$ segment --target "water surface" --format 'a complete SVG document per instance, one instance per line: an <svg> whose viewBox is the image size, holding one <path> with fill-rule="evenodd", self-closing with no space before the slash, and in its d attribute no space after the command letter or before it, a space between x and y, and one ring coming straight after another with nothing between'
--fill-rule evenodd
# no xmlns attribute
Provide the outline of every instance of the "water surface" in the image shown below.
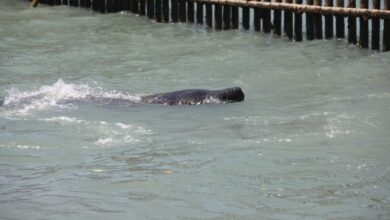
<svg viewBox="0 0 390 220"><path fill-rule="evenodd" d="M125 13L104 15L77 8L40 6L32 10L27 9L26 1L1 1L0 22L0 97L6 104L0 108L0 219L290 219L390 219L390 53L380 53L359 49L342 41L317 41L297 43L250 31L214 31L195 24L159 24L145 18ZM242 103L183 106L148 105L138 103L140 95L190 88L218 89L232 86L240 86L246 94L246 100ZM73 102L90 96L96 97L98 101ZM120 103L108 101L119 99Z"/></svg>

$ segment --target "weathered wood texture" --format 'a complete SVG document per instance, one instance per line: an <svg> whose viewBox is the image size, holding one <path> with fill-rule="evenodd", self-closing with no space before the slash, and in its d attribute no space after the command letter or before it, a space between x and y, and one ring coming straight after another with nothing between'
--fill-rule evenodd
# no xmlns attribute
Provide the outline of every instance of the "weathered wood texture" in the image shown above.
<svg viewBox="0 0 390 220"><path fill-rule="evenodd" d="M344 8L343 6L333 7L324 6L308 5L289 3L267 2L263 2L252 0L248 1L244 0L193 0L199 2L207 2L215 4L226 4L234 6L239 6L244 7L242 6L253 7L259 7L265 9L275 9L296 11L316 13L325 14L335 14L347 16L347 15L360 16L373 17L390 18L390 10L369 9L355 8L356 9L348 8Z"/></svg>

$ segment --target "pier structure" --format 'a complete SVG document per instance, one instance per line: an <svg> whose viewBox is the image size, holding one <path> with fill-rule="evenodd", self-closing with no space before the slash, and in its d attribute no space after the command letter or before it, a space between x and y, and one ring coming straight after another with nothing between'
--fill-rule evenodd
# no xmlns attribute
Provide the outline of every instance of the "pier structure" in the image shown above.
<svg viewBox="0 0 390 220"><path fill-rule="evenodd" d="M362 48L369 48L373 50L390 51L390 0L371 0L370 6L368 0L251 0L39 0L40 3L51 5L65 5L76 7L90 8L94 11L104 13L115 13L121 11L130 11L141 16L146 16L158 22L182 22L197 23L218 30L238 29L260 31L282 37L290 40L297 41L334 38L347 40L350 44L354 44Z"/></svg>

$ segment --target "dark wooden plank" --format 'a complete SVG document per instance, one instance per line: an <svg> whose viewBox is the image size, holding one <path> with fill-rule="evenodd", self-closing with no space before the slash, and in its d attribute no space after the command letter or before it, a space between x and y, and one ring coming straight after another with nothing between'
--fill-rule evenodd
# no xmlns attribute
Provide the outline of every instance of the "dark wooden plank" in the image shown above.
<svg viewBox="0 0 390 220"><path fill-rule="evenodd" d="M368 18L364 17L361 16L359 19L360 23L360 27L359 42L359 46L363 48L368 48L369 44L368 46ZM360 8L368 8L368 0L360 0Z"/></svg>
<svg viewBox="0 0 390 220"><path fill-rule="evenodd" d="M203 18L204 15L203 14L204 9L203 11L203 5L205 5L201 2L197 2L196 5L197 6L196 9L196 15L197 23L199 24L203 24L204 20L203 22L204 19Z"/></svg>
<svg viewBox="0 0 390 220"><path fill-rule="evenodd" d="M336 38L342 39L340 38L345 38L345 25L344 16L340 15L336 15ZM336 0L336 6L339 7L344 7L344 0Z"/></svg>
<svg viewBox="0 0 390 220"><path fill-rule="evenodd" d="M155 16L156 22L161 22L162 20L162 1L160 0L155 0Z"/></svg>
<svg viewBox="0 0 390 220"><path fill-rule="evenodd" d="M163 0L163 4L162 8L163 12L163 21L165 22L169 22L169 0Z"/></svg>
<svg viewBox="0 0 390 220"><path fill-rule="evenodd" d="M271 10L269 9L262 9L261 12L262 12L263 22L263 32L268 33L272 32L271 31L271 25L272 27L271 20ZM270 0L262 0L265 2L270 2Z"/></svg>
<svg viewBox="0 0 390 220"><path fill-rule="evenodd" d="M293 16L292 11L288 10L284 10L284 32L285 36L289 39L293 39ZM285 3L292 3L292 0L284 0Z"/></svg>
<svg viewBox="0 0 390 220"><path fill-rule="evenodd" d="M186 22L186 0L178 0L179 2L179 21L182 22Z"/></svg>
<svg viewBox="0 0 390 220"><path fill-rule="evenodd" d="M227 5L224 5L223 8L223 21L224 19L223 29L225 29L226 30L231 28L231 6Z"/></svg>
<svg viewBox="0 0 390 220"><path fill-rule="evenodd" d="M232 29L236 29L238 28L239 20L239 8L236 6L232 6L231 11L232 9L232 20L231 25L232 23Z"/></svg>
<svg viewBox="0 0 390 220"><path fill-rule="evenodd" d="M383 23L384 23L383 40L383 51L390 51L390 18L385 18ZM384 0L384 10L390 10L390 0Z"/></svg>
<svg viewBox="0 0 390 220"><path fill-rule="evenodd" d="M214 7L215 24L215 29L220 30L222 29L222 5L220 4L215 4Z"/></svg>
<svg viewBox="0 0 390 220"><path fill-rule="evenodd" d="M297 41L302 41L302 13L300 12L294 12L294 40ZM298 4L302 4L302 0L295 0L295 3Z"/></svg>
<svg viewBox="0 0 390 220"><path fill-rule="evenodd" d="M281 10L277 9L275 9L274 12L274 27L273 34L276 36L280 36L281 34ZM275 0L275 2L279 3L282 1L280 0Z"/></svg>
<svg viewBox="0 0 390 220"><path fill-rule="evenodd" d="M212 18L213 12L212 8L212 4L210 3L205 3L206 13L206 25L211 28L212 26L213 21Z"/></svg>
<svg viewBox="0 0 390 220"><path fill-rule="evenodd" d="M189 22L193 23L194 21L194 2L192 0L188 0L190 1L187 1L187 18Z"/></svg>
<svg viewBox="0 0 390 220"><path fill-rule="evenodd" d="M314 17L315 33L315 38L318 39L323 39L322 22L322 14L315 14ZM314 0L314 5L321 6L322 6L322 0Z"/></svg>
<svg viewBox="0 0 390 220"><path fill-rule="evenodd" d="M246 6L245 6L243 7L242 8L242 23L243 27L245 30L249 30L250 25L248 24L250 24L249 19L250 21L250 8Z"/></svg>
<svg viewBox="0 0 390 220"><path fill-rule="evenodd" d="M357 43L356 32L356 17L354 16L348 16L348 42L352 44L356 44ZM355 0L348 0L348 4L347 7L350 8L356 8L356 4Z"/></svg>
<svg viewBox="0 0 390 220"><path fill-rule="evenodd" d="M380 44L380 19L376 17L375 17L371 19L372 23L372 27L371 44L371 49L375 50L379 50ZM380 9L380 0L372 0L372 8L375 9Z"/></svg>
<svg viewBox="0 0 390 220"><path fill-rule="evenodd" d="M314 26L313 13L308 13L310 12L306 13L306 36L307 40L314 40L315 35L314 34ZM307 0L307 5L313 5L313 0Z"/></svg>

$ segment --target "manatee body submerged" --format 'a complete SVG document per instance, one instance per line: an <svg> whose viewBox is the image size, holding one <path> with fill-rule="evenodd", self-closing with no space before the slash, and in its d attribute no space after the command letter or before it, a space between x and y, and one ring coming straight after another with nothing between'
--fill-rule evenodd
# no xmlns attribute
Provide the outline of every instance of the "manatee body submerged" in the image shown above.
<svg viewBox="0 0 390 220"><path fill-rule="evenodd" d="M176 105L181 104L185 104L189 105L194 104L201 104L209 102L215 100L222 102L239 102L244 100L245 96L241 88L239 87L234 87L218 90L194 89L192 89L175 91L171 92L157 94L146 96L142 96L141 99L142 103L159 104Z"/></svg>
<svg viewBox="0 0 390 220"><path fill-rule="evenodd" d="M244 100L245 96L241 88L237 87L228 88L219 90L195 89L189 89L157 94L146 96L141 96L141 103L157 104L176 105L182 104L187 105L202 104L206 103L219 102L239 102ZM125 100L118 99L120 100L114 99L102 100L94 97L90 97L88 101L94 100L103 101L110 104L115 103L119 104ZM61 100L65 103L70 102L76 102L81 100ZM0 106L4 106L4 100L0 100ZM128 100L125 101L128 102Z"/></svg>

